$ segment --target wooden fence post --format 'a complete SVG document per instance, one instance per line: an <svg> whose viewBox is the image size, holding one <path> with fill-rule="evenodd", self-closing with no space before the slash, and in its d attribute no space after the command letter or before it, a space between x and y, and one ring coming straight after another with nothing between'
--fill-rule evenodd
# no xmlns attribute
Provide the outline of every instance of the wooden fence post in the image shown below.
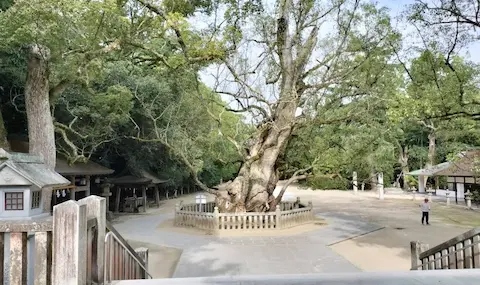
<svg viewBox="0 0 480 285"><path fill-rule="evenodd" d="M429 245L417 241L413 241L409 244L411 244L411 270L419 270L419 268L421 264L420 257L420 253L421 253L429 249Z"/></svg>
<svg viewBox="0 0 480 285"><path fill-rule="evenodd" d="M105 250L106 222L106 199L96 196L89 196L77 202L82 205L86 205L87 219L92 218L97 218L97 229L96 239L92 248L96 250L94 257L94 262L92 268L92 280L95 282L100 283L104 281Z"/></svg>
<svg viewBox="0 0 480 285"><path fill-rule="evenodd" d="M52 285L86 285L86 267L87 245L87 224L86 205L81 205L75 201L70 200L55 206L53 210L53 253L52 276Z"/></svg>
<svg viewBox="0 0 480 285"><path fill-rule="evenodd" d="M52 232L35 232L35 245L34 278L34 285L44 285L51 284L51 272L52 268L51 264L52 260Z"/></svg>
<svg viewBox="0 0 480 285"><path fill-rule="evenodd" d="M143 271L142 277L145 279L149 278L147 273L149 269L148 268L148 248L142 247L140 248L135 249L135 252L139 255L137 256L141 257L144 262L145 270L141 269L141 271Z"/></svg>
<svg viewBox="0 0 480 285"><path fill-rule="evenodd" d="M27 283L27 232L10 232L10 265L9 280L11 285L22 285Z"/></svg>
<svg viewBox="0 0 480 285"><path fill-rule="evenodd" d="M276 219L276 229L281 229L283 225L282 226L281 217L280 205L276 205L275 215Z"/></svg>
<svg viewBox="0 0 480 285"><path fill-rule="evenodd" d="M5 257L4 250L0 250L0 282L3 282L5 277L4 274L5 269L4 266L4 259ZM5 234L4 232L0 232L0 249L3 249L5 246Z"/></svg>
<svg viewBox="0 0 480 285"><path fill-rule="evenodd" d="M315 218L315 215L313 211L313 205L312 201L309 201L308 203L308 207L310 210L310 218L312 222Z"/></svg>

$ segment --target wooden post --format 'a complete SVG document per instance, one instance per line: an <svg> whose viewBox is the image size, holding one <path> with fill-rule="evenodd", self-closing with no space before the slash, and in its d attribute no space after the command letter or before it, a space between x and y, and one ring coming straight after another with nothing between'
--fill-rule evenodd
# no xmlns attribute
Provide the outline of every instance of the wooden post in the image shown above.
<svg viewBox="0 0 480 285"><path fill-rule="evenodd" d="M74 188L71 188L70 198L71 200L75 200L76 187L72 187ZM72 186L75 186L75 178L76 178L75 176L71 176L70 179Z"/></svg>
<svg viewBox="0 0 480 285"><path fill-rule="evenodd" d="M276 205L275 215L276 219L276 229L281 229L283 225L282 226L281 220L281 216L280 205Z"/></svg>
<svg viewBox="0 0 480 285"><path fill-rule="evenodd" d="M4 250L0 250L0 282L3 282L4 278ZM4 232L0 232L0 249L4 249L5 245L5 234Z"/></svg>
<svg viewBox="0 0 480 285"><path fill-rule="evenodd" d="M148 205L147 204L147 197L146 188L148 187L144 186L142 188L143 204L143 212L147 212L146 211Z"/></svg>
<svg viewBox="0 0 480 285"><path fill-rule="evenodd" d="M121 189L118 185L116 188L116 194L115 201L116 199L115 206L115 212L117 213L119 212L121 197Z"/></svg>
<svg viewBox="0 0 480 285"><path fill-rule="evenodd" d="M27 284L27 232L11 232L10 235L10 265L9 280L11 285L20 285Z"/></svg>
<svg viewBox="0 0 480 285"><path fill-rule="evenodd" d="M84 178L86 178L86 197L90 196L91 194L90 176L88 175Z"/></svg>
<svg viewBox="0 0 480 285"><path fill-rule="evenodd" d="M353 172L353 191L356 196L358 190L357 177L357 172Z"/></svg>
<svg viewBox="0 0 480 285"><path fill-rule="evenodd" d="M93 282L100 283L104 281L105 247L106 225L106 199L93 195L95 196L89 196L77 202L82 205L86 205L87 219L96 218L97 222L96 240L94 240L95 246L91 247L97 250L95 251L93 256L92 277Z"/></svg>
<svg viewBox="0 0 480 285"><path fill-rule="evenodd" d="M160 205L160 199L159 186L157 185L156 184L154 189L155 195L155 202L157 207L161 206Z"/></svg>
<svg viewBox="0 0 480 285"><path fill-rule="evenodd" d="M213 216L214 221L213 224L213 230L214 234L217 234L219 231L219 211L217 206L214 207Z"/></svg>
<svg viewBox="0 0 480 285"><path fill-rule="evenodd" d="M52 254L52 232L35 232L35 245L34 278L34 285L42 285L51 284Z"/></svg>
<svg viewBox="0 0 480 285"><path fill-rule="evenodd" d="M421 260L420 262L420 257L419 257L421 253L429 249L429 245L417 241L413 241L410 243L411 247L411 270L420 270Z"/></svg>
<svg viewBox="0 0 480 285"><path fill-rule="evenodd" d="M135 249L135 252L141 257L144 262L144 265L146 270L145 272L142 268L141 270L143 274L141 274L144 279L146 279L148 278L147 273L149 269L148 266L148 252L149 254L148 248L142 247L140 248Z"/></svg>
<svg viewBox="0 0 480 285"><path fill-rule="evenodd" d="M310 210L310 219L313 221L315 217L313 210L313 205L312 201L309 201L308 204L308 206Z"/></svg>
<svg viewBox="0 0 480 285"><path fill-rule="evenodd" d="M53 251L52 282L53 285L86 285L86 268L87 246L87 206L78 203L74 201L68 201L55 206L53 212Z"/></svg>

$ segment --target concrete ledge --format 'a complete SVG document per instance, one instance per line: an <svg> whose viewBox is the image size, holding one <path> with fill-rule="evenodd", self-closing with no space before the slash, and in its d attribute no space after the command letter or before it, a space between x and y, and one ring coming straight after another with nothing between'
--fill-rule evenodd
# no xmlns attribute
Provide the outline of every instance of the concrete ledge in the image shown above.
<svg viewBox="0 0 480 285"><path fill-rule="evenodd" d="M209 277L142 280L130 280L113 282L114 285L176 285L239 285L243 284L254 285L328 285L336 284L349 285L357 285L361 284L366 285L437 285L464 285L478 284L480 279L480 270L476 269L465 269L461 270L442 270L420 271L394 272L384 272L372 273L368 272L360 273L311 274L299 275L272 275Z"/></svg>

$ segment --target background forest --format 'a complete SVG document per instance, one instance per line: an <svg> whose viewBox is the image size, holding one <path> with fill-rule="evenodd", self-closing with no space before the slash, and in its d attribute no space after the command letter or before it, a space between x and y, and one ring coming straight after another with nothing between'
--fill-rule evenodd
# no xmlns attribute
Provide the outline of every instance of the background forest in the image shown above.
<svg viewBox="0 0 480 285"><path fill-rule="evenodd" d="M294 175L316 189L348 189L352 173L357 170L360 181L368 182L373 173L382 171L388 184L403 183L402 173L446 161L461 151L480 146L480 67L474 56L480 52L473 48L479 39L479 4L475 1L411 1L400 10L392 12L375 2L348 0L321 1L199 0L174 0L152 1L143 0L91 1L67 0L0 0L0 147L8 147L8 141L25 140L31 137L27 115L39 103L25 100L43 88L48 88L48 106L34 114L38 117L51 110L57 155L67 158L71 163L92 160L120 172L148 170L169 181L172 186L199 181L209 187L242 175L241 167L248 164L265 127L273 137L272 125L281 125L282 109L292 111L287 138L279 147L279 154L274 163L279 179L288 179ZM293 88L298 95L294 106L283 102L291 73L300 74L292 79ZM282 36L280 26L284 20L290 24L291 41ZM43 70L43 79L37 80L38 70ZM265 155L261 146L256 156ZM44 57L35 59L35 51ZM324 30L319 28L323 22L327 23ZM294 55L290 61L287 51Z"/></svg>

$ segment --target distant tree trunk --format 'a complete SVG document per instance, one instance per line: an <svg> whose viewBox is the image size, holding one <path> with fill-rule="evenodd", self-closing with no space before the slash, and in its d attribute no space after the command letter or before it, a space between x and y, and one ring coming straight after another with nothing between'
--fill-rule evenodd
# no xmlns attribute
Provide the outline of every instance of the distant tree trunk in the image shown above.
<svg viewBox="0 0 480 285"><path fill-rule="evenodd" d="M400 160L398 160L401 166L401 170L402 172L401 176L403 179L403 187L402 187L405 191L408 187L408 186L406 182L405 176L409 171L408 161L409 157L408 152L408 146L404 146L400 148L399 159Z"/></svg>
<svg viewBox="0 0 480 285"><path fill-rule="evenodd" d="M49 98L49 76L48 65L49 53L48 49L37 45L32 45L29 50L27 69L27 74L25 90L25 103L27 115L29 143L29 153L42 156L48 168L54 170L56 161L56 153L54 131L54 127L51 112ZM45 189L42 196L44 200L44 211L50 211L51 197L52 193L52 189Z"/></svg>
<svg viewBox="0 0 480 285"><path fill-rule="evenodd" d="M377 179L377 175L375 170L373 169L372 168L370 175L370 180L369 178L370 182L371 188L372 191L376 191L377 189L377 183L378 183Z"/></svg>
<svg viewBox="0 0 480 285"><path fill-rule="evenodd" d="M436 130L432 129L428 136L429 141L428 152L428 158L425 168L429 168L435 165L436 147L436 136L435 131ZM424 182L424 187L426 188L428 177L425 177Z"/></svg>
<svg viewBox="0 0 480 285"><path fill-rule="evenodd" d="M9 150L10 148L9 141L8 143L7 136L8 135L7 132L6 127L4 122L2 113L0 108L0 148L2 148L6 150Z"/></svg>
<svg viewBox="0 0 480 285"><path fill-rule="evenodd" d="M431 131L428 136L429 141L428 152L428 160L426 166L427 168L432 166L435 165L436 147L436 136L435 131Z"/></svg>

